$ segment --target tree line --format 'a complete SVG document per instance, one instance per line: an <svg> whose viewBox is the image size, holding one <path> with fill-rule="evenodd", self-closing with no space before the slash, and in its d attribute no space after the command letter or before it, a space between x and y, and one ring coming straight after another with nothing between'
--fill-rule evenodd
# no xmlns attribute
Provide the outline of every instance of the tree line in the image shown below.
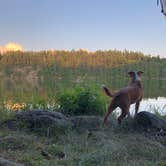
<svg viewBox="0 0 166 166"><path fill-rule="evenodd" d="M129 51L125 50L123 51L113 50L109 50L105 51L99 50L94 52L90 52L85 50L79 49L81 50L73 50L69 51L61 50L48 51L32 52L18 52L20 51L14 52L7 52L3 54L0 54L0 64L3 65L13 65L17 64L30 65L38 65L42 64L43 65L47 65L56 63L64 67L72 67L74 68L83 65L87 65L93 67L101 67L99 66L106 67L116 67L120 65L122 65L134 63L141 61L148 61L152 59L150 55L144 55L143 53L139 52Z"/></svg>

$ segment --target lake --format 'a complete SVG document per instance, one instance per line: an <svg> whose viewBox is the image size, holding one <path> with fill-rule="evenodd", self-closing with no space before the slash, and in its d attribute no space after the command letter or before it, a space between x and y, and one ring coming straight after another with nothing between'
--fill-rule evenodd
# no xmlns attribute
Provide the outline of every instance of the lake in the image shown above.
<svg viewBox="0 0 166 166"><path fill-rule="evenodd" d="M159 97L157 98L153 98L143 99L140 104L140 106L138 112L144 111L153 112L151 113L158 112L162 115L166 115L166 98L164 97ZM135 104L132 104L130 107L130 112L131 116L134 116L135 114ZM116 111L117 114L119 115L121 111L120 112L120 108L117 108Z"/></svg>

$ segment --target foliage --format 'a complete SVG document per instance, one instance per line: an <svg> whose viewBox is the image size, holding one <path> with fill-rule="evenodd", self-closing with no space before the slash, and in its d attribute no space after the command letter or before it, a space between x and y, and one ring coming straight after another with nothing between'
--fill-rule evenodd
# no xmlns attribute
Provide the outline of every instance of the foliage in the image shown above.
<svg viewBox="0 0 166 166"><path fill-rule="evenodd" d="M58 98L58 104L59 102L61 112L68 115L101 115L105 110L103 106L104 102L101 95L90 87L77 87L73 89L68 89L64 91L59 93Z"/></svg>
<svg viewBox="0 0 166 166"><path fill-rule="evenodd" d="M129 80L126 73L130 70L140 70L144 71L143 78L142 77L144 92L144 98L152 98L160 96L162 97L166 97L166 86L165 82L166 68L166 59L163 59L151 57L138 52L122 51L113 50L90 52L82 50L74 51L57 51L27 52L8 52L0 56L0 103L7 101L11 101L14 103L26 103L28 108L32 106L34 108L40 107L41 108L47 108L51 105L55 105L57 101L58 93L64 89L71 89L77 86L83 86L89 85L97 87L96 89L97 93L101 93L101 84L104 84L110 87L113 91L125 86L128 84Z"/></svg>
<svg viewBox="0 0 166 166"><path fill-rule="evenodd" d="M103 51L99 50L94 52L90 52L80 49L81 50L63 51L65 50L60 51L56 50L52 51L29 52L8 52L2 55L0 55L0 64L5 65L11 65L17 64L28 65L45 64L43 65L52 64L56 62L64 67L78 67L78 66L86 64L93 67L98 66L113 67L126 64L137 62L143 60L149 59L148 57L143 54L139 52L135 52L124 50L126 51L121 51L113 50Z"/></svg>

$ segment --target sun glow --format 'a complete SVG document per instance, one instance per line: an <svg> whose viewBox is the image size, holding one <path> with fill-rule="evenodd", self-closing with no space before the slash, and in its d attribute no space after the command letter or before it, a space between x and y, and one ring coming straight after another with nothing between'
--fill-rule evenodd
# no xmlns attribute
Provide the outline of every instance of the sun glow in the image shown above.
<svg viewBox="0 0 166 166"><path fill-rule="evenodd" d="M0 47L0 53L4 53L8 51L24 51L23 47L19 44L18 43L10 42L7 44L3 47L4 46Z"/></svg>
<svg viewBox="0 0 166 166"><path fill-rule="evenodd" d="M5 48L7 49L5 50L12 51L23 51L23 48L20 44L14 43L11 42L11 43L6 44Z"/></svg>

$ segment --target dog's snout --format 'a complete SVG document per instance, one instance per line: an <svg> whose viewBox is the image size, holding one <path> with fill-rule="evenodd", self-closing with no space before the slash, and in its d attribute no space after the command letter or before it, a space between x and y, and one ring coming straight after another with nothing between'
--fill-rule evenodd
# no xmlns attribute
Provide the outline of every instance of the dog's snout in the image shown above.
<svg viewBox="0 0 166 166"><path fill-rule="evenodd" d="M136 81L140 81L141 79L139 75L138 76L137 72L135 72L135 79Z"/></svg>

